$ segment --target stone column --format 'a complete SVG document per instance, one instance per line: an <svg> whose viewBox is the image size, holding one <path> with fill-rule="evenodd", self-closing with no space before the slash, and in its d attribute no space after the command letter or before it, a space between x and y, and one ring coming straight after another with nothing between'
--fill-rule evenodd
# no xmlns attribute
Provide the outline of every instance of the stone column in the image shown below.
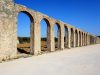
<svg viewBox="0 0 100 75"><path fill-rule="evenodd" d="M52 26L51 25L50 34L50 51L55 51L55 47L54 36L54 30Z"/></svg>
<svg viewBox="0 0 100 75"><path fill-rule="evenodd" d="M83 34L83 47L84 45L84 32Z"/></svg>
<svg viewBox="0 0 100 75"><path fill-rule="evenodd" d="M87 45L87 33L86 35L86 47Z"/></svg>
<svg viewBox="0 0 100 75"><path fill-rule="evenodd" d="M86 44L86 37L84 33L84 47Z"/></svg>
<svg viewBox="0 0 100 75"><path fill-rule="evenodd" d="M88 35L88 38L89 42L88 42L90 46L90 35Z"/></svg>
<svg viewBox="0 0 100 75"><path fill-rule="evenodd" d="M64 30L63 32L64 28L64 25L63 24L59 25L61 26L61 48L63 51L64 47Z"/></svg>
<svg viewBox="0 0 100 75"><path fill-rule="evenodd" d="M85 35L85 47L86 45L86 33Z"/></svg>
<svg viewBox="0 0 100 75"><path fill-rule="evenodd" d="M81 31L81 46L83 46L83 36Z"/></svg>
<svg viewBox="0 0 100 75"><path fill-rule="evenodd" d="M83 34L83 47L84 45L84 32Z"/></svg>
<svg viewBox="0 0 100 75"><path fill-rule="evenodd" d="M71 30L68 26L68 48L71 48Z"/></svg>
<svg viewBox="0 0 100 75"><path fill-rule="evenodd" d="M79 35L79 31L77 31L78 37L77 41L78 39L77 43L78 45L77 46L79 47L79 42L80 44L79 38L80 40Z"/></svg>
<svg viewBox="0 0 100 75"><path fill-rule="evenodd" d="M34 54L34 24L35 23L31 24L30 29L30 53L33 54Z"/></svg>
<svg viewBox="0 0 100 75"><path fill-rule="evenodd" d="M34 25L34 34L33 32L34 36L34 49L33 47L34 53L32 54L36 55L41 54L41 41L40 28L40 22L39 17L40 16L36 15L33 17L35 18Z"/></svg>
<svg viewBox="0 0 100 75"><path fill-rule="evenodd" d="M81 48L81 32L79 30L79 45Z"/></svg>
<svg viewBox="0 0 100 75"><path fill-rule="evenodd" d="M74 48L76 45L76 39L75 35L76 37L75 33L75 29L73 29L73 33L74 39L73 40Z"/></svg>
<svg viewBox="0 0 100 75"><path fill-rule="evenodd" d="M87 33L87 45L89 45L89 35Z"/></svg>
<svg viewBox="0 0 100 75"><path fill-rule="evenodd" d="M87 33L86 35L86 47L87 45Z"/></svg>
<svg viewBox="0 0 100 75"><path fill-rule="evenodd" d="M55 47L54 36L54 26L53 28L54 22L53 24L52 20L48 21L50 22L50 46L49 47L51 52L54 51L55 51Z"/></svg>

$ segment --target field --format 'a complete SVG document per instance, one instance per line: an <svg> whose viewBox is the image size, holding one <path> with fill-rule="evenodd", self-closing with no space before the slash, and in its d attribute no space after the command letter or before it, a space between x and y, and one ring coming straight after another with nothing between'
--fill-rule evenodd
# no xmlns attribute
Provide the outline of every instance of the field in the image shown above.
<svg viewBox="0 0 100 75"><path fill-rule="evenodd" d="M23 53L30 54L30 38L28 37L18 37L19 41L18 46L17 44L17 48L19 53ZM47 45L47 41L46 40L48 39L44 38L41 38L41 51L44 52L48 52ZM56 51L57 49L57 38L55 38L55 43L56 41L55 45Z"/></svg>
<svg viewBox="0 0 100 75"><path fill-rule="evenodd" d="M30 52L30 43L21 43L23 44L18 44L17 47L19 51L22 50L26 52ZM47 42L45 41L41 41L41 51L43 52L47 52ZM56 48L57 50L57 41L55 46ZM24 52L23 51L23 53L24 53Z"/></svg>
<svg viewBox="0 0 100 75"><path fill-rule="evenodd" d="M30 52L30 43L25 43L21 44L18 44L17 47L18 48L22 49L28 52ZM46 50L47 46L46 45L46 41L42 41L41 44L41 46L42 50Z"/></svg>

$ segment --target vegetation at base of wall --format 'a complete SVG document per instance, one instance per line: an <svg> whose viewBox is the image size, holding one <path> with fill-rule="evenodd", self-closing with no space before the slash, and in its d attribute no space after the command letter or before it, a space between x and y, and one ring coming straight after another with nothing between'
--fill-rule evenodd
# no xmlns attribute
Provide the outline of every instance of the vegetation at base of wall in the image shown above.
<svg viewBox="0 0 100 75"><path fill-rule="evenodd" d="M30 38L28 37L18 37L19 43L23 44L24 43L30 43Z"/></svg>
<svg viewBox="0 0 100 75"><path fill-rule="evenodd" d="M24 43L30 43L30 37L18 37L19 43L23 44ZM46 41L48 39L44 37L45 38L41 38L41 41ZM55 36L55 40L57 43L57 38Z"/></svg>

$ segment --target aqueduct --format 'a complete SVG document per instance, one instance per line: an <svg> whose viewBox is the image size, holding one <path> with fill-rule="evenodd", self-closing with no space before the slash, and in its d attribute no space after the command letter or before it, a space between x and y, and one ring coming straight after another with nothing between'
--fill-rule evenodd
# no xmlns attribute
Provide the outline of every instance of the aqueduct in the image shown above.
<svg viewBox="0 0 100 75"><path fill-rule="evenodd" d="M49 52L55 51L55 47L54 34L54 28L53 28L55 24L57 25L58 29L58 49L61 50L65 49L66 48L71 48L85 46L89 45L94 44L100 43L100 38L96 36L82 30L68 24L63 22L50 17L41 13L27 8L27 7L17 4L13 3L13 0L0 0L0 58L2 59L13 58L16 56L17 52L17 19L18 13L22 12L28 15L31 21L30 30L31 35L30 36L30 49L31 49L30 53L34 55L42 54L41 53L41 39L40 34L41 36L40 28L41 30L40 24L41 20L44 20L47 24L47 42L48 48L47 48Z"/></svg>

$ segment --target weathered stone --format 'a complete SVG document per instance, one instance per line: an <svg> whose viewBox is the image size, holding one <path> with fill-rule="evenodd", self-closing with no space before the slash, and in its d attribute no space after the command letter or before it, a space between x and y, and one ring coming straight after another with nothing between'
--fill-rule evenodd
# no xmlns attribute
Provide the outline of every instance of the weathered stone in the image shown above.
<svg viewBox="0 0 100 75"><path fill-rule="evenodd" d="M71 48L73 45L73 47L86 45L100 43L100 38L97 37L88 33L85 33L85 32L74 27L61 21L59 21L48 16L36 11L29 9L26 7L18 4L14 4L13 1L14 0L0 0L0 61L5 60L13 59L14 58L18 58L17 55L17 42L18 44L17 35L17 17L19 12L22 12L28 15L31 21L31 35L30 40L31 40L30 44L31 52L29 53L36 55L41 54L41 44L40 40L41 42L40 33L40 22L43 18L45 20L48 25L48 31L47 42L48 46L47 46L49 51L55 51L54 32L54 25L57 24L59 25L58 34L58 47L60 50L64 49L64 27L67 27L68 31L68 36L67 34L65 42L66 46L66 47ZM76 35L75 30L77 30L77 37L75 37ZM72 28L73 32L71 30Z"/></svg>

